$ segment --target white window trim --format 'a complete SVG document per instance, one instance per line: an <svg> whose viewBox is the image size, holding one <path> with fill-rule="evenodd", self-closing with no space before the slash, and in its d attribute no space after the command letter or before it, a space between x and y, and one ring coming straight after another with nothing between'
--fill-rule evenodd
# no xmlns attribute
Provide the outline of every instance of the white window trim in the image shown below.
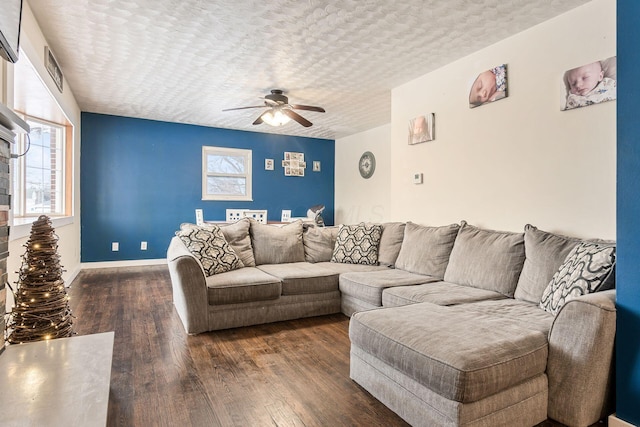
<svg viewBox="0 0 640 427"><path fill-rule="evenodd" d="M231 201L252 201L252 150L221 147L207 146L202 146L202 200ZM231 195L216 195L208 194L207 189L207 179L208 175L207 166L207 155L214 154L241 156L245 158L246 164L246 174L242 175L246 178L246 194L237 196ZM240 176L238 175L230 175L233 176Z"/></svg>

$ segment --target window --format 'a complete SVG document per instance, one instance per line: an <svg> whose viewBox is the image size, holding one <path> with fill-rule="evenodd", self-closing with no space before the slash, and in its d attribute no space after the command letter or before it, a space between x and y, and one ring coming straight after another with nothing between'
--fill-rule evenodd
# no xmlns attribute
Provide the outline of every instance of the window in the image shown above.
<svg viewBox="0 0 640 427"><path fill-rule="evenodd" d="M65 126L26 116L22 116L31 128L30 138L23 134L19 134L14 152L18 154L26 153L15 160L13 174L13 203L14 217L36 217L43 214L54 216L62 216L67 214L65 170L66 132Z"/></svg>
<svg viewBox="0 0 640 427"><path fill-rule="evenodd" d="M202 200L239 200L248 201L252 200L252 165L251 167L252 154L251 150L203 146L202 157Z"/></svg>

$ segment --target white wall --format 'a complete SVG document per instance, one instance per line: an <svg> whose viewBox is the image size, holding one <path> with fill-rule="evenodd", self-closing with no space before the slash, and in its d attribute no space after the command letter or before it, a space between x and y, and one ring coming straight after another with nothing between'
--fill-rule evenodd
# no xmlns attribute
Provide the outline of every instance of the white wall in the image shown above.
<svg viewBox="0 0 640 427"><path fill-rule="evenodd" d="M361 221L382 222L386 221L389 216L390 208L390 151L391 125L385 125L357 134L336 140L335 181L335 224L352 223ZM372 152L376 159L376 168L374 173L368 180L361 177L358 167L360 156L367 151Z"/></svg>
<svg viewBox="0 0 640 427"><path fill-rule="evenodd" d="M384 220L409 220L423 224L440 225L466 220L475 225L489 228L520 231L527 222L544 229L584 237L615 238L615 202L616 106L615 101L569 111L561 111L563 93L562 76L566 70L616 54L615 34L616 29L615 0L596 0L392 90L391 138L389 142L390 170L389 204L384 216ZM469 83L478 73L503 63L508 65L508 98L473 109L468 108ZM436 141L409 146L407 142L408 121L413 117L433 112L436 116ZM336 210L348 209L347 202L371 191L362 181L354 180L336 196ZM344 138L336 142L336 185L344 186L341 155L349 141ZM414 185L411 178L416 171L424 173L424 185ZM360 134L348 138L357 141L366 141L366 135Z"/></svg>
<svg viewBox="0 0 640 427"><path fill-rule="evenodd" d="M54 226L59 237L59 253L61 257L61 263L66 271L63 275L67 286L80 269L80 122L80 110L68 82L64 81L64 92L60 93L45 69L44 62L44 49L47 44L27 1L23 5L20 46L23 50L67 117L74 127L73 179L74 185L74 201L73 218L60 221L54 221ZM7 265L10 283L14 283L17 279L15 272L19 270L21 263L21 256L25 250L23 246L26 242L28 237L14 238L30 231L30 225L11 227L11 240L9 246L10 254ZM8 106L12 108L13 64L6 64L7 71L0 89L7 93L0 94L0 99L5 98Z"/></svg>

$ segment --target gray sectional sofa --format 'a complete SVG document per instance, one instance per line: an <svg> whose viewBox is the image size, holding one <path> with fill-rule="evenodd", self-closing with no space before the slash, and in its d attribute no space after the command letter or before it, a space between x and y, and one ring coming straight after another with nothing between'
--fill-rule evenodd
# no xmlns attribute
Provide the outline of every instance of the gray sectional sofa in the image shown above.
<svg viewBox="0 0 640 427"><path fill-rule="evenodd" d="M278 227L245 220L230 225L197 227L186 223L172 240L167 255L173 287L174 305L189 334L338 312L350 316L351 378L412 425L437 426L532 426L549 418L571 426L589 426L610 413L616 312L614 284L615 244L607 241L586 241L546 232L527 224L523 233L503 232L478 228L465 223L430 228L412 223L362 224L347 226L304 229L300 222Z"/></svg>

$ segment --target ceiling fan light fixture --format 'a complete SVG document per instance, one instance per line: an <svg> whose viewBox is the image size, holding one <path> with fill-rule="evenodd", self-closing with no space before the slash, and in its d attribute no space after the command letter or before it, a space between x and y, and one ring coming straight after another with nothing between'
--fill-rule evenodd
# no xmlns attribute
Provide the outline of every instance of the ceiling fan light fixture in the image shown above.
<svg viewBox="0 0 640 427"><path fill-rule="evenodd" d="M263 114L261 117L264 122L272 126L277 127L287 124L291 120L290 117L283 113L280 108L272 108L272 109Z"/></svg>

